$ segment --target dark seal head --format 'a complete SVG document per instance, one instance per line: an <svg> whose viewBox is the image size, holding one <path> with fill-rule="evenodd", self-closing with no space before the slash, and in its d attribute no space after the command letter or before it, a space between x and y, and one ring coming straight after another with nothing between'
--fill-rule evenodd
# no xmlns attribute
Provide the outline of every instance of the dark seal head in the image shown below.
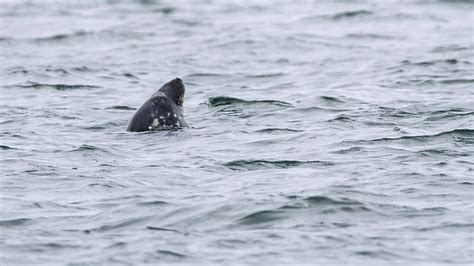
<svg viewBox="0 0 474 266"><path fill-rule="evenodd" d="M181 79L177 78L166 83L147 99L143 105L137 110L129 122L126 130L134 132L148 131L156 129L173 129L187 127L187 124L184 119L183 110L183 105L185 89L184 85Z"/></svg>

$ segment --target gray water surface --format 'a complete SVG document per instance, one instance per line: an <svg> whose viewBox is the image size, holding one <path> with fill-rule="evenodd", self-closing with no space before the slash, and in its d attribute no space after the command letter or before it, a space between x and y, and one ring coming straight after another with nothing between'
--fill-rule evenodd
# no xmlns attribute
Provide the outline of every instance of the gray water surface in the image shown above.
<svg viewBox="0 0 474 266"><path fill-rule="evenodd" d="M473 1L415 1L409 2L297 1L9 1L0 1L0 132L1 136L0 223L0 265L127 265L168 263L201 264L393 264L472 264L474 260L474 179L474 40ZM135 109L166 81L180 76L186 84L185 114L191 129L132 133L124 130Z"/></svg>

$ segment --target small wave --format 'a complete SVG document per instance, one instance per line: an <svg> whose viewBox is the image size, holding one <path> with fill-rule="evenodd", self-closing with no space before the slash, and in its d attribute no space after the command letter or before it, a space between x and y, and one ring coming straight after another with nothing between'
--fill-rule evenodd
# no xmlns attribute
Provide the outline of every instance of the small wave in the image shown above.
<svg viewBox="0 0 474 266"><path fill-rule="evenodd" d="M329 166L334 164L332 162L320 161L308 161L286 160L277 160L273 161L269 160L234 160L223 165L233 170L247 170L249 171L265 169L270 169L274 168L279 169L283 169L296 167L303 166Z"/></svg>
<svg viewBox="0 0 474 266"><path fill-rule="evenodd" d="M89 89L101 88L100 87L100 86L91 85L87 85L77 84L79 85L73 84L48 84L32 82L27 82L27 84L21 85L12 85L15 87L28 88L41 89L45 88L58 90L63 91L68 90Z"/></svg>
<svg viewBox="0 0 474 266"><path fill-rule="evenodd" d="M328 120L325 122L353 122L354 120L344 115L339 115L334 118Z"/></svg>
<svg viewBox="0 0 474 266"><path fill-rule="evenodd" d="M90 33L83 31L79 31L69 34L58 34L46 37L36 38L33 40L42 42L53 41L60 41L71 38L76 37L89 35Z"/></svg>
<svg viewBox="0 0 474 266"><path fill-rule="evenodd" d="M75 152L88 151L96 151L107 152L107 150L91 145L85 144L84 144L79 147L75 149L71 150L71 152Z"/></svg>
<svg viewBox="0 0 474 266"><path fill-rule="evenodd" d="M438 81L443 84L449 85L454 84L474 84L474 79L446 79Z"/></svg>
<svg viewBox="0 0 474 266"><path fill-rule="evenodd" d="M357 147L352 147L344 149L341 149L333 152L331 153L340 154L344 154L357 153L365 150L363 149L365 148L359 147L355 146Z"/></svg>
<svg viewBox="0 0 474 266"><path fill-rule="evenodd" d="M247 75L244 77L251 78L262 78L275 77L282 76L285 74L281 72L277 72L277 73L258 74L254 75Z"/></svg>
<svg viewBox="0 0 474 266"><path fill-rule="evenodd" d="M0 145L0 149L2 150L6 150L17 149L6 145Z"/></svg>
<svg viewBox="0 0 474 266"><path fill-rule="evenodd" d="M344 198L337 200L324 196L322 196L316 195L318 196L312 196L304 198L304 200L313 206L320 205L318 206L327 205L363 205L360 202Z"/></svg>
<svg viewBox="0 0 474 266"><path fill-rule="evenodd" d="M441 230L445 230L454 229L452 230L459 229L474 229L474 223L442 223L444 224L433 226L417 228L416 230L419 231L428 231Z"/></svg>
<svg viewBox="0 0 474 266"><path fill-rule="evenodd" d="M330 96L321 96L318 98L325 102L330 103L344 103L346 102L336 97Z"/></svg>
<svg viewBox="0 0 474 266"><path fill-rule="evenodd" d="M170 256L178 258L186 258L187 256L187 255L173 251L169 250L157 250L156 252L162 255Z"/></svg>
<svg viewBox="0 0 474 266"><path fill-rule="evenodd" d="M123 73L122 76L133 79L140 79L138 77L130 73Z"/></svg>
<svg viewBox="0 0 474 266"><path fill-rule="evenodd" d="M261 211L258 211L250 214L240 219L239 219L238 223L242 225L252 225L271 222L283 218L284 211L278 210L265 210Z"/></svg>
<svg viewBox="0 0 474 266"><path fill-rule="evenodd" d="M95 125L84 127L83 129L96 131L101 130L102 130L118 126L122 125L123 124L112 122L105 122L107 123L103 123Z"/></svg>
<svg viewBox="0 0 474 266"><path fill-rule="evenodd" d="M43 70L46 72L52 72L59 73L65 75L69 75L69 72L66 70L62 68L54 68L48 67Z"/></svg>
<svg viewBox="0 0 474 266"><path fill-rule="evenodd" d="M331 18L335 20L339 20L349 18L361 17L371 15L373 14L373 12L365 10L355 10L353 11L348 11L335 14L331 17Z"/></svg>
<svg viewBox="0 0 474 266"><path fill-rule="evenodd" d="M469 153L464 153L450 150L442 149L438 149L434 148L432 149L427 149L415 152L418 154L429 156L434 155L443 155L453 157L467 157L472 155Z"/></svg>
<svg viewBox="0 0 474 266"><path fill-rule="evenodd" d="M112 106L104 108L107 110L136 110L136 108L134 108L127 106L119 105L117 106Z"/></svg>
<svg viewBox="0 0 474 266"><path fill-rule="evenodd" d="M449 45L445 46L441 46L435 47L432 51L432 52L437 53L442 53L451 52L462 51L471 49L470 47L455 45Z"/></svg>
<svg viewBox="0 0 474 266"><path fill-rule="evenodd" d="M81 67L76 67L70 68L73 70L79 72L95 72L99 71L97 69L93 69L86 66L79 66Z"/></svg>
<svg viewBox="0 0 474 266"><path fill-rule="evenodd" d="M402 64L406 65L419 66L431 66L437 64L445 64L452 65L460 63L464 63L469 64L471 63L467 61L460 61L454 58L449 58L451 59L444 59L440 60L438 59L434 60L426 61L413 62L409 60L406 60L402 61Z"/></svg>
<svg viewBox="0 0 474 266"><path fill-rule="evenodd" d="M94 187L92 188L96 187L108 189L116 187L115 186L114 184L98 183L91 183L86 186L90 187Z"/></svg>
<svg viewBox="0 0 474 266"><path fill-rule="evenodd" d="M386 258L384 259L393 258L400 258L401 256L395 253L389 251L383 250L363 250L359 251L356 251L352 253L355 255L366 257L369 259L378 258Z"/></svg>
<svg viewBox="0 0 474 266"><path fill-rule="evenodd" d="M120 229L141 223L148 219L148 217L142 217L138 218L131 218L126 220L122 222L117 222L105 225L103 225L95 229L94 229L90 231L95 231L102 232L109 231L113 230Z"/></svg>
<svg viewBox="0 0 474 266"><path fill-rule="evenodd" d="M470 144L474 143L474 129L454 129L454 130L442 132L436 134L430 135L405 136L392 138L381 138L370 140L370 142L382 142L389 141L406 140L410 140L425 141L429 140L433 138L445 136L450 136L457 139L461 141L465 141Z"/></svg>
<svg viewBox="0 0 474 266"><path fill-rule="evenodd" d="M169 202L158 200L154 200L154 201L138 202L137 205L146 206L152 206L167 205L168 203Z"/></svg>
<svg viewBox="0 0 474 266"><path fill-rule="evenodd" d="M161 8L156 8L151 11L154 13L160 13L166 15L168 15L176 12L177 9L172 7L159 7Z"/></svg>
<svg viewBox="0 0 474 266"><path fill-rule="evenodd" d="M369 33L356 33L352 34L346 34L345 37L355 39L370 39L389 40L398 40L405 39L402 37L394 36L377 34Z"/></svg>
<svg viewBox="0 0 474 266"><path fill-rule="evenodd" d="M453 119L459 117L470 116L474 115L474 112L462 109L450 109L446 110L440 110L431 112L429 117L424 120L427 121L436 121L449 119Z"/></svg>
<svg viewBox="0 0 474 266"><path fill-rule="evenodd" d="M261 133L272 133L289 132L304 132L304 130L299 130L287 128L266 128L258 130L257 130L254 132Z"/></svg>
<svg viewBox="0 0 474 266"><path fill-rule="evenodd" d="M15 67L7 68L6 71L9 75L20 74L27 74L31 71L29 71L23 67L19 66L17 67Z"/></svg>
<svg viewBox="0 0 474 266"><path fill-rule="evenodd" d="M225 74L211 73L193 73L185 76L185 78L189 78L202 77L224 77L229 76Z"/></svg>
<svg viewBox="0 0 474 266"><path fill-rule="evenodd" d="M32 219L24 218L16 218L18 219L4 220L0 220L0 226L4 227L8 227L19 226L31 223L34 221Z"/></svg>
<svg viewBox="0 0 474 266"><path fill-rule="evenodd" d="M232 97L220 96L216 96L218 97L210 97L208 100L207 104L212 107L214 107L226 105L238 105L236 104L245 105L249 105L264 104L281 106L286 107L293 107L290 103L282 101L272 100L250 100L250 101Z"/></svg>
<svg viewBox="0 0 474 266"><path fill-rule="evenodd" d="M146 229L154 231L164 231L175 232L179 232L178 230L165 228L152 226L147 226Z"/></svg>
<svg viewBox="0 0 474 266"><path fill-rule="evenodd" d="M320 208L324 214L330 214L338 212L356 213L367 212L374 212L370 208L361 202L347 198L335 199L329 197L316 195L318 196L311 196L304 199L308 204L308 207L313 208Z"/></svg>
<svg viewBox="0 0 474 266"><path fill-rule="evenodd" d="M180 18L178 19L174 19L172 20L173 22L174 23L190 27L198 26L203 24L205 22L203 22L199 20L186 19Z"/></svg>

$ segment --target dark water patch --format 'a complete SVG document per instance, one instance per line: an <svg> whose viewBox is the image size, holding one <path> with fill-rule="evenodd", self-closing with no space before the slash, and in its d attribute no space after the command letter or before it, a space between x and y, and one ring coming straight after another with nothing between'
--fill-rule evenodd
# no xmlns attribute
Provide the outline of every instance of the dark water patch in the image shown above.
<svg viewBox="0 0 474 266"><path fill-rule="evenodd" d="M401 40L406 38L395 36L385 35L381 34L367 33L353 33L351 34L346 34L345 37L355 39L365 39L384 40Z"/></svg>
<svg viewBox="0 0 474 266"><path fill-rule="evenodd" d="M438 59L427 61L423 61L413 62L409 60L406 60L402 61L403 66L404 65L421 66L431 66L437 64L443 64L454 65L460 63L460 61L456 59L452 58L454 59L444 59L440 60ZM467 61L462 61L463 63L467 63L471 64Z"/></svg>
<svg viewBox="0 0 474 266"><path fill-rule="evenodd" d="M86 185L89 187L100 187L108 189L113 188L116 186L106 183L93 183Z"/></svg>
<svg viewBox="0 0 474 266"><path fill-rule="evenodd" d="M233 170L245 170L252 171L266 169L283 169L296 167L321 166L321 167L326 166L330 166L335 163L324 161L309 161L287 160L234 160L223 165Z"/></svg>
<svg viewBox="0 0 474 266"><path fill-rule="evenodd" d="M100 86L93 85L73 84L48 84L33 82L28 82L25 84L20 84L11 86L14 87L26 88L43 89L53 89L63 91L70 90L74 90L91 89L100 88Z"/></svg>
<svg viewBox="0 0 474 266"><path fill-rule="evenodd" d="M122 221L117 222L113 222L110 224L103 225L97 228L90 230L92 231L103 232L117 230L122 230L127 227L141 223L149 219L148 215L143 217L137 218L128 218L122 219Z"/></svg>
<svg viewBox="0 0 474 266"><path fill-rule="evenodd" d="M23 247L24 249L34 253L52 252L54 251L66 249L75 249L75 250L84 248L84 247L80 245L68 244L60 243L62 244L56 243L41 243L39 244L33 244Z"/></svg>
<svg viewBox="0 0 474 266"><path fill-rule="evenodd" d="M176 8L170 7L159 7L161 8L156 8L151 11L154 13L160 13L165 15L169 15L174 13L178 10Z"/></svg>
<svg viewBox="0 0 474 266"><path fill-rule="evenodd" d="M283 101L271 100L243 100L238 98L222 96L217 96L219 97L210 97L207 102L207 103L210 107L214 107L228 105L257 105L261 104L268 105L273 105L285 107L291 107L293 106L289 103Z"/></svg>
<svg viewBox="0 0 474 266"><path fill-rule="evenodd" d="M337 97L329 96L320 96L319 99L324 102L330 104L339 104L344 103L346 102L341 99Z"/></svg>
<svg viewBox="0 0 474 266"><path fill-rule="evenodd" d="M28 218L16 218L18 219L4 220L0 220L0 226L3 227L10 227L21 226L31 224L33 223L33 220Z"/></svg>
<svg viewBox="0 0 474 266"><path fill-rule="evenodd" d="M146 229L153 231L164 231L175 232L179 232L179 230L172 229L160 227L150 226L146 226Z"/></svg>
<svg viewBox="0 0 474 266"><path fill-rule="evenodd" d="M6 42L6 43L14 41L16 39L9 37L0 37L0 42Z"/></svg>
<svg viewBox="0 0 474 266"><path fill-rule="evenodd" d="M80 37L88 35L93 33L91 33L83 31L79 31L69 34L58 34L46 37L37 38L33 39L34 41L43 42L61 41L69 39L76 37Z"/></svg>
<svg viewBox="0 0 474 266"><path fill-rule="evenodd" d="M130 82L134 83L138 83L139 77L131 73L125 72L121 73L117 73L113 72L115 73L106 74L108 75L100 76L106 79L118 80L122 80L121 77L124 77L133 81Z"/></svg>
<svg viewBox="0 0 474 266"><path fill-rule="evenodd" d="M278 208L278 209L285 210L290 210L301 209L307 207L303 204L298 202L297 203L287 204L284 205Z"/></svg>
<svg viewBox="0 0 474 266"><path fill-rule="evenodd" d="M6 145L0 145L0 150L15 150L17 149Z"/></svg>
<svg viewBox="0 0 474 266"><path fill-rule="evenodd" d="M168 202L159 200L155 200L153 201L140 202L136 203L136 205L145 206L158 206L170 204Z"/></svg>
<svg viewBox="0 0 474 266"><path fill-rule="evenodd" d="M189 19L179 18L177 19L172 19L173 23L190 27L198 26L203 25L204 22L200 21L202 20L194 19Z"/></svg>
<svg viewBox="0 0 474 266"><path fill-rule="evenodd" d="M285 133L300 132L304 132L304 130L299 130L288 128L266 128L258 130L257 130L254 132L261 133L268 133L272 134Z"/></svg>
<svg viewBox="0 0 474 266"><path fill-rule="evenodd" d="M140 79L138 77L130 73L123 73L122 75L125 77L133 79Z"/></svg>
<svg viewBox="0 0 474 266"><path fill-rule="evenodd" d="M106 69L96 69L85 66L81 66L79 67L72 67L71 70L79 72L88 72L95 73Z"/></svg>
<svg viewBox="0 0 474 266"><path fill-rule="evenodd" d="M432 51L432 52L437 53L456 52L459 51L463 51L468 50L473 48L471 47L462 46L455 44L452 45L440 46L435 47Z"/></svg>
<svg viewBox="0 0 474 266"><path fill-rule="evenodd" d="M247 75L244 77L249 78L264 78L275 77L279 77L285 75L285 73L279 72L275 73L271 73L261 74L251 75Z"/></svg>
<svg viewBox="0 0 474 266"><path fill-rule="evenodd" d="M312 206L317 206L338 205L363 205L363 204L357 201L346 198L344 198L337 200L324 196L310 196L303 199L307 202Z"/></svg>
<svg viewBox="0 0 474 266"><path fill-rule="evenodd" d="M276 210L265 210L263 211L258 211L250 214L238 220L238 223L242 225L253 225L271 222L284 218L284 211Z"/></svg>
<svg viewBox="0 0 474 266"><path fill-rule="evenodd" d="M474 79L444 79L437 82L441 82L439 83L449 85L456 84L474 84Z"/></svg>
<svg viewBox="0 0 474 266"><path fill-rule="evenodd" d="M364 10L354 10L352 11L347 11L339 13L332 15L332 17L331 18L335 20L340 20L353 18L362 17L368 16L373 14L373 12L372 11Z"/></svg>
<svg viewBox="0 0 474 266"><path fill-rule="evenodd" d="M372 258L372 259L376 258L383 259L398 258L402 257L400 256L395 253L384 250L360 250L362 251L357 251L353 252L353 254L358 256L367 257L367 259Z"/></svg>
<svg viewBox="0 0 474 266"><path fill-rule="evenodd" d="M116 105L118 106L114 106L106 107L105 110L128 110L126 111L131 110L135 110L137 109L132 107L121 105Z"/></svg>
<svg viewBox="0 0 474 266"><path fill-rule="evenodd" d="M9 120L0 121L0 125L3 125L15 123L18 121L14 119L7 119Z"/></svg>
<svg viewBox="0 0 474 266"><path fill-rule="evenodd" d="M142 5L145 6L150 6L157 5L161 3L161 1L157 0L137 0L137 3ZM107 1L110 3L114 3L114 2L116 3L121 1L113 0L112 1Z"/></svg>
<svg viewBox="0 0 474 266"><path fill-rule="evenodd" d="M187 257L187 255L173 251L169 250L157 250L156 252L161 255L169 256L177 258L182 259Z"/></svg>
<svg viewBox="0 0 474 266"><path fill-rule="evenodd" d="M107 249L121 248L125 248L127 245L127 243L125 242L117 242L115 243L114 243L108 246Z"/></svg>

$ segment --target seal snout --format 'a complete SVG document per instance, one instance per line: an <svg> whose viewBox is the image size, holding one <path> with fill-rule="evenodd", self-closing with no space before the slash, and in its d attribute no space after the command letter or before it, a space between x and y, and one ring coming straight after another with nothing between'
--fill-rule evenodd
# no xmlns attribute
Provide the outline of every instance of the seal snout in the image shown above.
<svg viewBox="0 0 474 266"><path fill-rule="evenodd" d="M175 78L172 82L173 85L179 87L184 87L184 85L181 79L179 78Z"/></svg>

